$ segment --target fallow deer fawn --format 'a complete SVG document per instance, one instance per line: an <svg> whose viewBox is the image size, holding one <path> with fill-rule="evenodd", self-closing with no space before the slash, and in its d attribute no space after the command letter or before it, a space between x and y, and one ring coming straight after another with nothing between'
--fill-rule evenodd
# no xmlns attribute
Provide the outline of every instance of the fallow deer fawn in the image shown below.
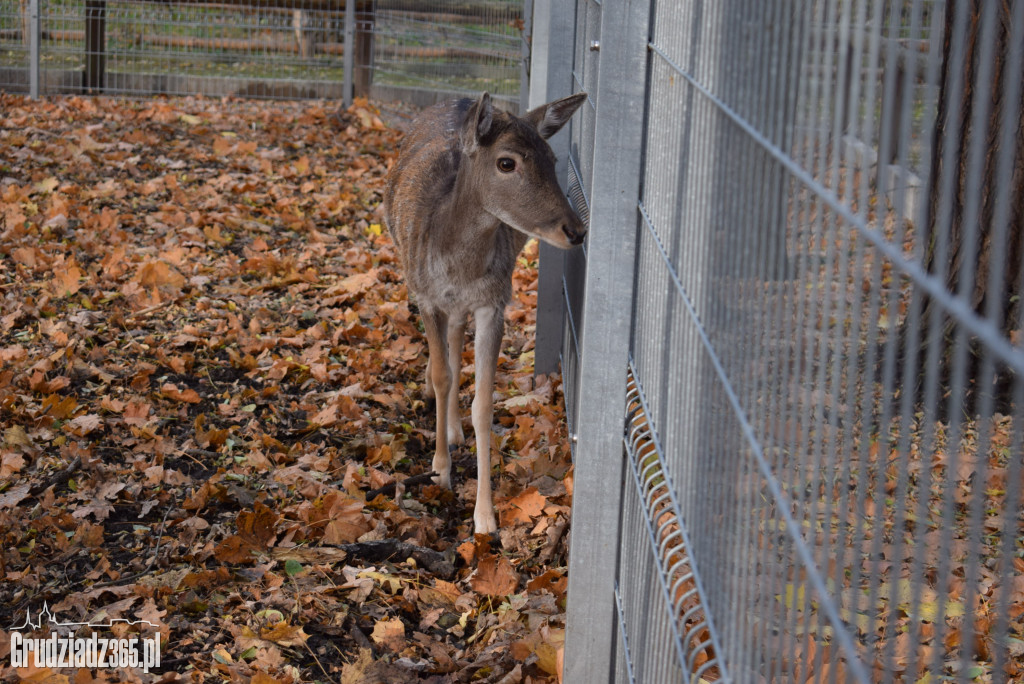
<svg viewBox="0 0 1024 684"><path fill-rule="evenodd" d="M464 442L458 404L459 374L468 313L475 318L475 394L472 405L472 422L476 438L478 483L474 515L475 533L491 533L497 529L491 491L490 439L493 408L493 385L504 325L504 310L511 297L511 278L517 256L530 236L567 250L583 241L586 230L559 187L554 169L555 157L545 139L557 132L584 101L586 93L576 94L533 109L521 118L495 109L487 92L477 100L448 101L425 110L407 133L398 159L390 172L384 199L385 220L397 247L408 288L419 306L428 342L426 391L436 402L436 448L432 466L440 485L450 487L450 446Z"/></svg>

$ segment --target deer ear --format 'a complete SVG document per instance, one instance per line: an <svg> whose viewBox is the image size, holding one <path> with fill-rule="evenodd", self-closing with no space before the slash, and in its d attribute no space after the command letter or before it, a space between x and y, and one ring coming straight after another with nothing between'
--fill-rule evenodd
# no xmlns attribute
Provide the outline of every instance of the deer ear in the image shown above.
<svg viewBox="0 0 1024 684"><path fill-rule="evenodd" d="M467 119L463 133L463 143L467 150L474 150L481 145L483 140L491 130L494 116L493 104L488 93L484 92L476 102L470 106Z"/></svg>
<svg viewBox="0 0 1024 684"><path fill-rule="evenodd" d="M587 93L578 93L540 106L527 112L524 118L534 125L541 137L547 139L559 131L581 105L587 97Z"/></svg>

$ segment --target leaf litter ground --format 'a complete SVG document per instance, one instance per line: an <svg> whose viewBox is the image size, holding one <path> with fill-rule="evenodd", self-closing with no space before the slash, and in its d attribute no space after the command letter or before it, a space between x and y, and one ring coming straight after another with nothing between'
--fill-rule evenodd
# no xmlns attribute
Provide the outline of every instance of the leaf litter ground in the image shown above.
<svg viewBox="0 0 1024 684"><path fill-rule="evenodd" d="M0 655L4 678L43 681L462 682L557 681L564 625L565 547L572 484L558 376L533 378L536 247L528 246L518 264L498 375L493 470L501 526L500 539L473 538L471 513L477 475L471 444L455 456L454 493L428 481L434 415L422 392L426 345L377 210L385 176L400 137L365 100L346 111L321 103L264 103L194 99L128 101L75 98L36 101L0 94L0 536ZM162 668L154 674L128 670L10 670L10 628L45 603L64 621L148 620L162 626ZM472 374L472 348L463 355L463 415L467 418Z"/></svg>

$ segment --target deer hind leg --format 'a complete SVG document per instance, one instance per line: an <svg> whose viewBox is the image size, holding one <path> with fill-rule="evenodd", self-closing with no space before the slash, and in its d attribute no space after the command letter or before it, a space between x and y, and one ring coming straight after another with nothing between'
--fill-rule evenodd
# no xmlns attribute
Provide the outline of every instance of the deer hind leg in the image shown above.
<svg viewBox="0 0 1024 684"><path fill-rule="evenodd" d="M475 392L472 408L472 419L476 441L478 478L477 493L474 515L475 533L488 534L497 530L497 526L492 499L490 450L493 413L493 392L495 372L503 333L503 308L483 307L475 311L476 330L475 335Z"/></svg>
<svg viewBox="0 0 1024 684"><path fill-rule="evenodd" d="M447 430L448 397L452 384L452 375L448 366L448 354L446 338L448 318L444 311L424 311L423 318L424 326L427 337L429 358L428 365L430 376L427 383L433 387L436 407L436 446L432 466L437 476L438 485L450 489L450 460Z"/></svg>
<svg viewBox="0 0 1024 684"><path fill-rule="evenodd" d="M432 361L434 357L432 353L429 349L429 339L428 342L428 350L424 384L424 396L429 399L435 398L433 382L432 378L433 374L433 365Z"/></svg>
<svg viewBox="0 0 1024 684"><path fill-rule="evenodd" d="M20 0L20 9L22 29L22 38L23 44L27 47L29 47L31 42L31 18L29 2L28 0Z"/></svg>
<svg viewBox="0 0 1024 684"><path fill-rule="evenodd" d="M460 445L464 443L464 437L459 406L460 373L462 366L462 349L465 341L466 325L465 316L460 319L450 319L448 325L448 366L452 375L452 383L448 397L447 432L448 444L453 445Z"/></svg>

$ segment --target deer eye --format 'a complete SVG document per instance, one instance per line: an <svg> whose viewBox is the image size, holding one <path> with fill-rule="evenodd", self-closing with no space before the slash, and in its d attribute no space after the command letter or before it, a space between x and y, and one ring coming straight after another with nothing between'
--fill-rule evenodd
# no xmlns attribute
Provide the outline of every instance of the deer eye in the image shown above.
<svg viewBox="0 0 1024 684"><path fill-rule="evenodd" d="M502 157L497 160L497 166L499 170L505 173L509 173L515 170L516 166L516 163L514 159L506 157Z"/></svg>

